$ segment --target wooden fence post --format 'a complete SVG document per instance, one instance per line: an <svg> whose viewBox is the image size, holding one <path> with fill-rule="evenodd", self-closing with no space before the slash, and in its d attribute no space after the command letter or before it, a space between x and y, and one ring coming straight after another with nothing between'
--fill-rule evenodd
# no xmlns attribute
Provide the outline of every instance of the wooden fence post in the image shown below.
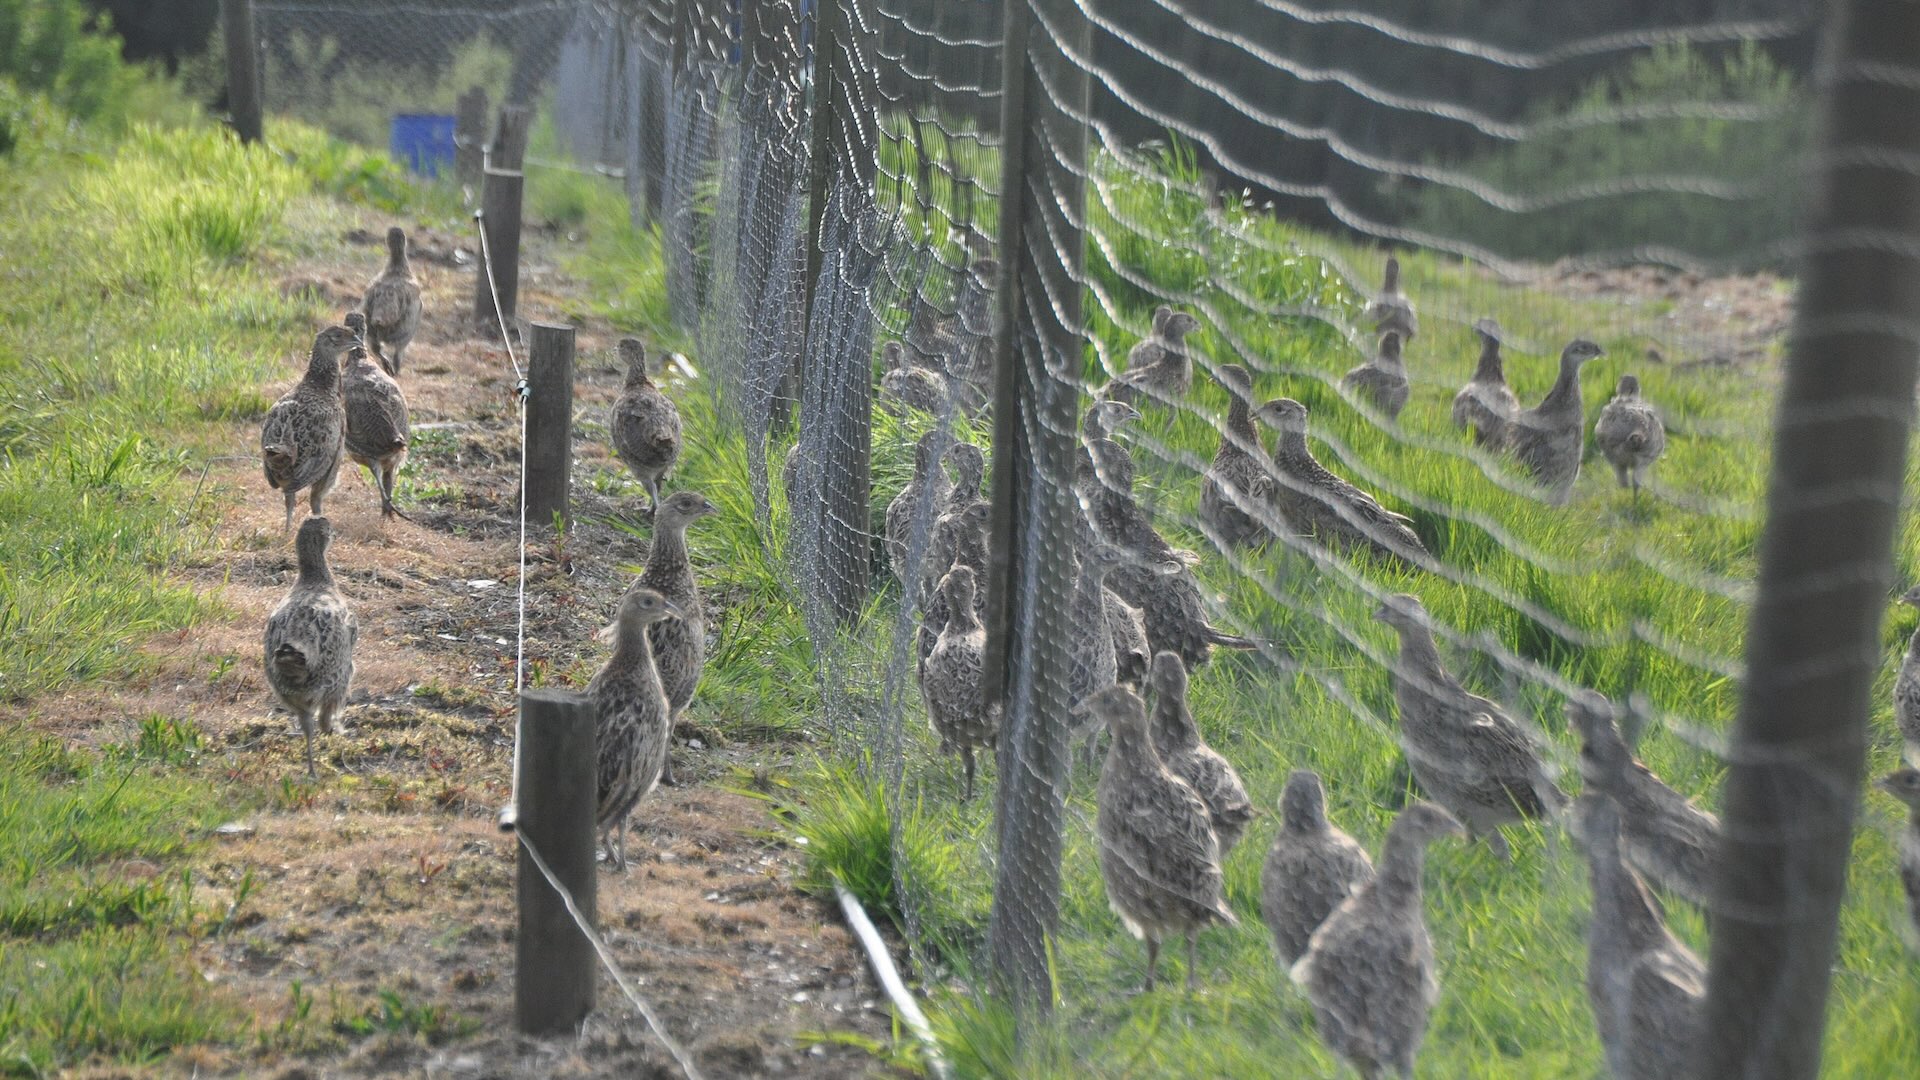
<svg viewBox="0 0 1920 1080"><path fill-rule="evenodd" d="M1892 547L1900 515L1916 375L1915 311L1920 289L1920 176L1920 131L1912 122L1920 90L1907 74L1920 65L1920 6L1909 0L1844 0L1822 7L1828 21L1818 76L1824 124L1810 146L1809 203L1796 250L1804 253L1774 442L1756 597L1750 616L1742 698L1728 757L1722 850L1714 900L1708 1000L1696 1075L1704 1080L1798 1080L1819 1074L1824 1020L1868 746L1872 688L1884 657L1883 618L1893 583Z"/></svg>
<svg viewBox="0 0 1920 1080"><path fill-rule="evenodd" d="M259 44L254 28L251 0L221 0L227 65L227 90L232 126L243 142L254 143L261 141L263 132L262 91L258 64Z"/></svg>
<svg viewBox="0 0 1920 1080"><path fill-rule="evenodd" d="M520 698L516 828L523 843L537 850L586 919L596 923L596 711L590 697L569 691L527 690ZM518 853L517 880L518 924L515 941L515 1017L519 1032L540 1037L574 1032L594 1006L597 983L597 959L591 943L523 846Z"/></svg>
<svg viewBox="0 0 1920 1080"><path fill-rule="evenodd" d="M475 326L484 334L504 320L512 334L511 322L517 311L518 268L524 181L522 169L531 113L525 106L508 105L500 110L498 123L486 155L481 198L481 225L486 237L486 249L477 271L474 310Z"/></svg>
<svg viewBox="0 0 1920 1080"><path fill-rule="evenodd" d="M573 326L533 322L528 355L529 398L527 403L526 462L523 479L527 521L548 526L557 514L563 522L570 521L570 480L575 332Z"/></svg>
<svg viewBox="0 0 1920 1080"><path fill-rule="evenodd" d="M456 113L456 176L461 184L475 184L481 181L486 156L488 96L484 87L474 87L459 95Z"/></svg>

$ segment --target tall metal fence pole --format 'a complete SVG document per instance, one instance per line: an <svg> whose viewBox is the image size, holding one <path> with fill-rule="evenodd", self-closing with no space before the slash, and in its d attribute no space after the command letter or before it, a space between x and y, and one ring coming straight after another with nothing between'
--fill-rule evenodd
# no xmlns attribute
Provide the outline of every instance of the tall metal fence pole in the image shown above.
<svg viewBox="0 0 1920 1080"><path fill-rule="evenodd" d="M1920 107L1920 5L1908 0L1842 0L1832 5L1822 71L1823 122L1799 284L1799 300L1778 420L1757 594L1748 633L1747 672L1726 789L1724 847L1713 927L1707 1028L1698 1075L1708 1080L1812 1078L1818 1072L1826 1001L1866 749L1870 689L1882 661L1880 629L1891 580L1890 551L1898 515L1914 400L1920 320L1920 129L1911 120Z"/></svg>
<svg viewBox="0 0 1920 1080"><path fill-rule="evenodd" d="M251 0L222 0L224 39L227 61L227 90L232 126L243 142L252 143L260 141L263 134L262 88L258 64L259 42L255 32Z"/></svg>
<svg viewBox="0 0 1920 1080"><path fill-rule="evenodd" d="M1091 28L1075 0L1014 0L1006 5L1000 193L1001 278L997 293L993 506L985 693L1005 703L998 752L997 824L999 853L989 934L993 972L1021 1018L1046 1015L1052 1007L1051 946L1059 918L1063 813L1068 747L1067 697L1070 569L1068 549L1077 509L1071 490L1078 388L1084 352L1081 306L1088 77L1073 59L1088 59ZM1034 32L1036 10L1061 39Z"/></svg>

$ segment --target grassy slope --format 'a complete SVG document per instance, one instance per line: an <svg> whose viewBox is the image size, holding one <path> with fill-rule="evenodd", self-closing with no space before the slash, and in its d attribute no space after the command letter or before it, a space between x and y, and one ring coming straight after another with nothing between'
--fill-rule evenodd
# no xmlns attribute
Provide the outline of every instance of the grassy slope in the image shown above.
<svg viewBox="0 0 1920 1080"><path fill-rule="evenodd" d="M1278 304L1312 303L1351 322L1358 308L1328 266L1364 275L1377 255L1232 211L1204 245L1200 203L1158 185L1118 181L1096 189L1104 227L1093 321L1106 365L1116 365L1157 295L1202 307L1213 329L1197 338L1203 354L1254 366L1261 396L1293 395L1312 407L1320 456L1413 515L1447 576L1369 565L1314 565L1303 554L1220 557L1188 523L1226 396L1204 378L1179 416L1152 416L1134 441L1143 490L1175 543L1210 552L1201 574L1221 595L1226 619L1272 638L1302 663L1295 672L1258 657L1222 657L1194 681L1195 710L1214 743L1239 765L1258 803L1272 807L1288 769L1308 765L1328 776L1335 819L1375 848L1402 794L1386 667L1391 635L1369 619L1373 590L1412 590L1479 647L1452 650L1467 684L1513 702L1539 722L1564 765L1574 751L1545 678L1645 697L1652 719L1639 752L1656 771L1712 807L1721 772L1716 740L1735 708L1745 609L1735 584L1752 576L1772 403L1765 379L1729 369L1639 364L1652 314L1501 287L1457 264L1418 254L1403 258L1409 288L1428 317L1411 359L1416 393L1396 432L1342 399L1334 383L1359 355L1323 327L1273 316ZM1131 998L1143 956L1107 910L1090 842L1091 781L1077 776L1071 798L1059 973L1064 1002L1059 1037L1014 1066L1004 1017L964 995L940 994L940 1024L962 1074L1212 1076L1332 1073L1303 1003L1273 963L1258 917L1258 870L1274 818L1263 819L1227 864L1229 895L1244 925L1203 938L1207 993L1187 1001L1175 991ZM1601 1065L1584 994L1585 864L1556 829L1513 830L1516 864L1504 869L1482 848L1443 847L1430 861L1428 905L1445 987L1423 1058L1423 1075L1591 1076ZM1522 399L1537 400L1551 382L1559 344L1577 333L1597 338L1610 354L1584 374L1589 421L1622 370L1636 370L1674 431L1655 498L1635 508L1602 467L1587 470L1572 506L1552 509L1526 497L1508 465L1467 451L1448 421L1448 404L1477 350L1465 324L1492 312L1510 334L1509 375ZM866 883L869 900L912 917L923 939L955 942L932 958L966 973L989 893L990 799L956 806L952 773L911 714L902 831L889 829L886 804L836 767L801 793L800 824L825 866ZM1913 958L1900 948L1889 808L1870 798L1858 837L1829 1030L1827 1068L1835 1076L1895 1075L1920 1067L1920 1040L1907 1021L1920 1007ZM707 676L729 705L779 717L813 705L810 694L766 675L808 670L796 612L776 598L782 579L778 542L735 505L694 541L713 586L770 598L754 615L769 629L761 649L715 658ZM618 194L575 187L553 198L596 233L581 272L603 285L614 322L674 342L654 285L660 273L653 241L626 229ZM679 483L746 495L745 455L707 399L682 402L696 431ZM876 507L905 479L915 423L875 430ZM884 657L893 603L883 600L862 632L865 656ZM1875 770L1894 760L1886 705L1875 716ZM1912 617L1899 611L1887 627L1888 681ZM1912 577L1915 524L1909 519L1899 545L1899 575ZM1675 927L1703 949L1699 917L1676 904Z"/></svg>
<svg viewBox="0 0 1920 1080"><path fill-rule="evenodd" d="M245 149L213 127L134 128L118 137L71 125L42 107L12 154L0 161L0 251L8 252L0 293L0 639L0 697L15 703L37 693L138 672L137 645L159 632L191 627L208 603L164 571L207 538L214 508L198 489L200 467L223 422L260 415L268 403L254 391L315 315L306 303L282 298L273 271L296 239L283 218L319 188L366 197L406 197L392 170L302 129L277 129L274 149ZM198 750L192 721L154 717L134 742L96 754L71 752L18 730L0 735L0 1072L37 1074L92 1056L141 1061L183 1044L247 1036L239 1011L197 974L189 953L195 937L219 931L231 912L195 900L191 878L171 869L209 828L265 794L218 786L209 776L169 768Z"/></svg>

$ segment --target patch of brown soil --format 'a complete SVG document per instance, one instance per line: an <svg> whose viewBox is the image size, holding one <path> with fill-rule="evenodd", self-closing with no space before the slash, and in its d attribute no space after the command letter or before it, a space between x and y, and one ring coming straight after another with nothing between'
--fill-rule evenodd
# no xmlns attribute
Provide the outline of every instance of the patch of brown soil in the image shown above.
<svg viewBox="0 0 1920 1080"><path fill-rule="evenodd" d="M518 430L507 351L469 325L471 270L463 270L460 238L417 232L428 317L401 374L417 435L399 501L412 520L384 522L364 471L344 476L324 505L336 528L331 563L361 623L347 733L319 739L320 780L306 781L300 739L274 704L261 672L259 627L296 575L279 499L258 477L256 427L238 424L207 481L224 514L211 543L177 572L217 603L217 616L147 643L142 674L119 685L90 685L28 703L33 724L79 745L127 740L148 714L190 717L208 736L193 767L234 789L237 803L263 806L211 841L194 863L198 898L221 907L248 889L229 928L197 947L204 976L255 1013L259 1045L189 1048L156 1070L201 1075L296 1077L665 1077L679 1074L610 978L602 978L599 1008L577 1038L532 1041L511 1032L515 845L492 824L510 784L516 624ZM598 916L620 964L710 1077L864 1075L879 1066L848 1044L892 1038L886 1004L832 907L796 892L797 857L768 836L764 805L712 786L785 754L776 747L695 750L682 744L673 751L682 788L662 788L642 804L627 829L632 872L601 875ZM604 523L622 510L575 477L580 520L562 546L536 528L528 541L526 661L532 681L582 686L605 652L593 642L646 543ZM375 268L386 221L366 221L328 259L290 269L281 286L344 311ZM580 327L576 415L590 429L619 387L607 326ZM553 239L530 233L520 309L536 319L578 309L551 263ZM472 1031L360 1033L348 1021L376 1007L384 991L413 1008L439 1008ZM283 379L263 391L276 398L304 366L305 343L289 341ZM581 459L605 461L600 447L582 443ZM312 1002L301 1020L294 986Z"/></svg>

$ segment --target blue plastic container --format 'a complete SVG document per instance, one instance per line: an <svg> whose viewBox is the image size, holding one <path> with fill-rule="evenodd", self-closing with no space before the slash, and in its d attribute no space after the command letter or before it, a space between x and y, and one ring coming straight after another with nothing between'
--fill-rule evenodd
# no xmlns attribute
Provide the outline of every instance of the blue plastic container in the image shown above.
<svg viewBox="0 0 1920 1080"><path fill-rule="evenodd" d="M455 158L455 117L450 115L416 114L394 114L391 127L390 152L394 158L405 162L412 172L435 177L442 166L452 164Z"/></svg>

